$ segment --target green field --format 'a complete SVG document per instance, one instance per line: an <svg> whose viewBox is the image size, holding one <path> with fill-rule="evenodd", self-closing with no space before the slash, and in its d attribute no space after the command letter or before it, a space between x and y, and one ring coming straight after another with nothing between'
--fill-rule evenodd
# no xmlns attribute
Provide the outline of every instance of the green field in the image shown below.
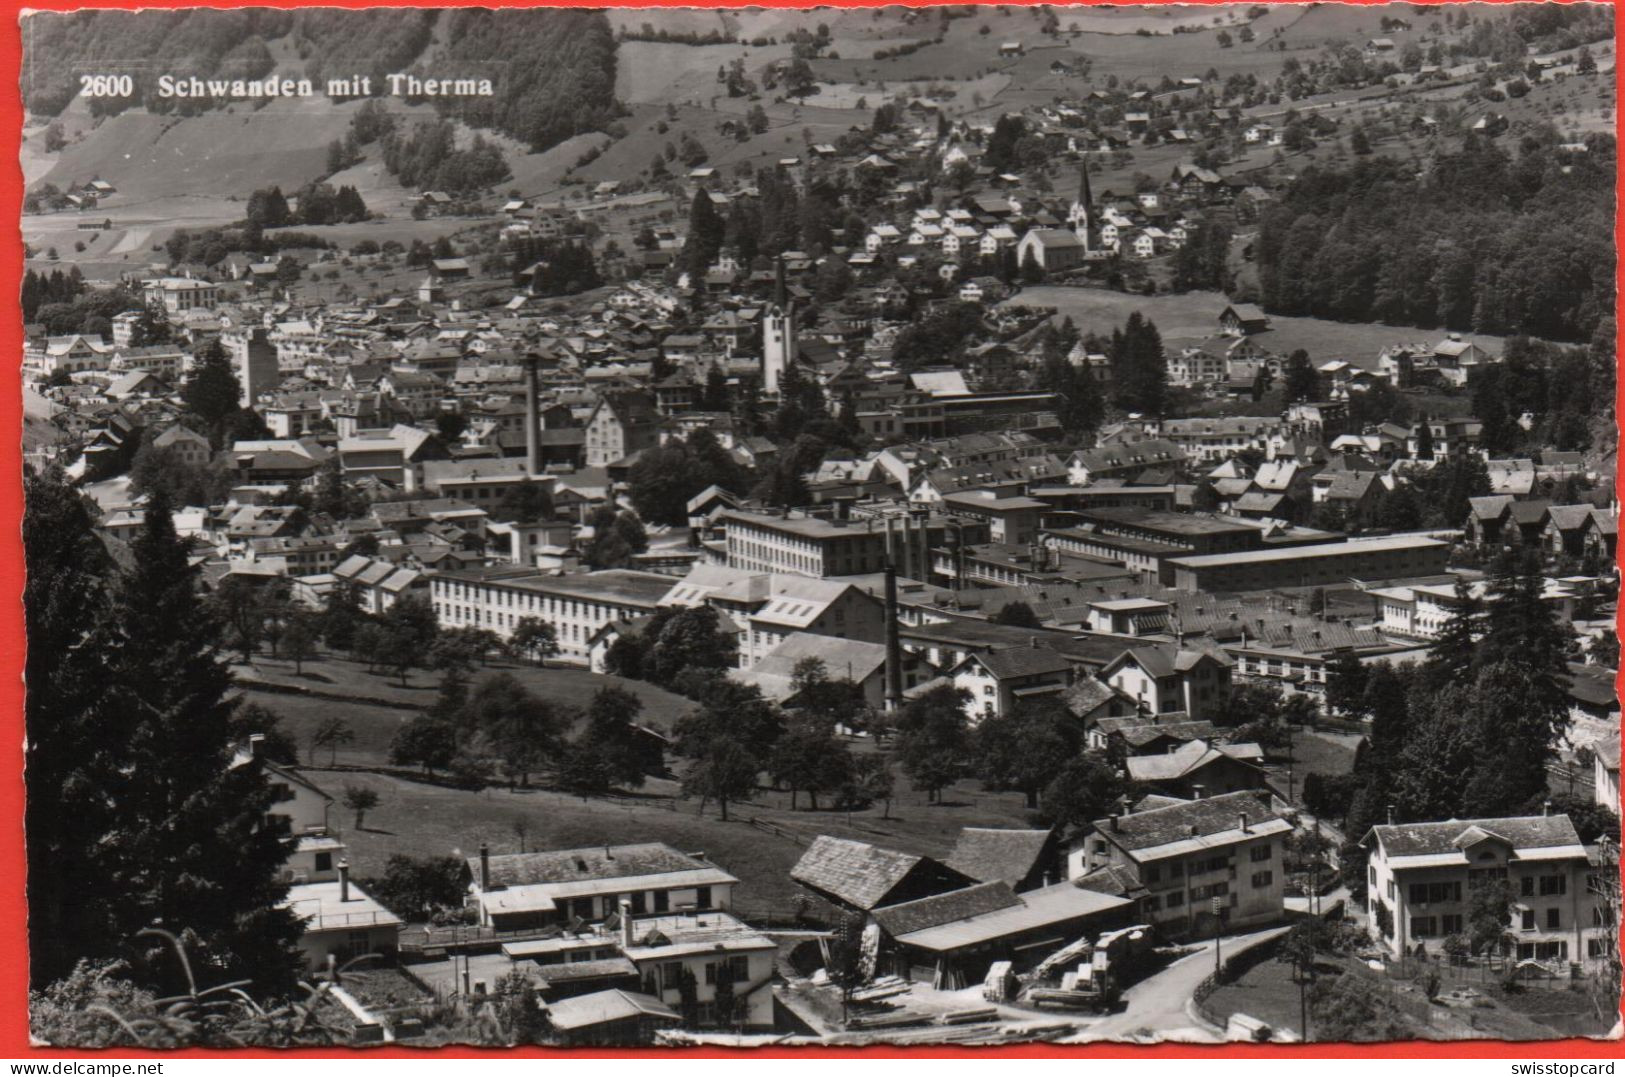
<svg viewBox="0 0 1625 1077"><path fill-rule="evenodd" d="M1190 344L1218 333L1218 317L1229 301L1219 292L1199 292L1142 296L1097 288L1038 286L1023 289L1006 303L1057 308L1057 318L1071 316L1080 331L1109 334L1113 327L1120 327L1136 310L1156 324L1166 344L1172 347ZM1256 338L1263 347L1282 355L1303 347L1317 363L1338 359L1369 366L1386 346L1402 343L1435 343L1446 335L1444 330L1365 323L1343 323L1314 318L1272 316L1271 328ZM1468 337L1496 353L1502 349L1505 338L1472 333Z"/></svg>
<svg viewBox="0 0 1625 1077"><path fill-rule="evenodd" d="M439 676L419 669L411 672L404 688L395 676L368 672L364 664L334 658L304 663L303 675L296 675L290 662L258 656L252 666L234 666L245 700L266 707L281 718L281 727L298 742L304 759L311 733L325 720L339 716L349 723L356 736L354 743L337 749L336 762L351 766L375 766L387 763L389 744L399 726L434 700ZM645 706L639 721L661 731L668 731L690 706L687 700L644 682L591 674L584 670L497 663L473 671L473 684L502 671L512 675L537 697L576 709L584 708L597 690L609 684L622 687L638 696ZM278 687L350 697L340 700L291 691L276 691ZM325 749L317 757L323 764L332 757Z"/></svg>

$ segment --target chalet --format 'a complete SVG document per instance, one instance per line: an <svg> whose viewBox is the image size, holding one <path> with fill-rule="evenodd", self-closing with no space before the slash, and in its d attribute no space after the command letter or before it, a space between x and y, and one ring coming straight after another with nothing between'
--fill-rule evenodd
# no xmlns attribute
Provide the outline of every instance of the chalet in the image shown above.
<svg viewBox="0 0 1625 1077"><path fill-rule="evenodd" d="M1220 331L1227 336L1240 337L1262 332L1269 328L1270 319L1260 308L1252 304L1232 304L1226 306L1219 316Z"/></svg>

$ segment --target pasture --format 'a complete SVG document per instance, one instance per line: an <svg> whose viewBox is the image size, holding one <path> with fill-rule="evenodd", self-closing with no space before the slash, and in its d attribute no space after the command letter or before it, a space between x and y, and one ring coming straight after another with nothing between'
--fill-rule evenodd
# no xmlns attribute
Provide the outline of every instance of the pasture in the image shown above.
<svg viewBox="0 0 1625 1077"><path fill-rule="evenodd" d="M1198 292L1144 296L1093 288L1043 285L1025 288L1005 302L1011 305L1056 307L1056 320L1070 316L1082 332L1108 333L1137 311L1154 322L1170 348L1194 343L1218 333L1218 317L1229 301L1221 292ZM1272 316L1270 329L1255 337L1263 347L1282 355L1303 347L1317 363L1340 358L1358 365L1371 365L1384 347L1397 343L1435 342L1443 337L1446 330L1364 323L1344 323L1315 318ZM1497 354L1506 342L1502 337L1470 333L1469 337Z"/></svg>

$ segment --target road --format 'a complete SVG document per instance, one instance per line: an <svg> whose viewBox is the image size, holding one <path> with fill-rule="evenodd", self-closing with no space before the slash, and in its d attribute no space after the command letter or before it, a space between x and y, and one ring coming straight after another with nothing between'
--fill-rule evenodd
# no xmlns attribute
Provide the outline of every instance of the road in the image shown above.
<svg viewBox="0 0 1625 1077"><path fill-rule="evenodd" d="M1201 943L1199 949L1124 992L1125 1010L1092 1023L1080 1033L1060 1042L1079 1043L1104 1040L1156 1039L1208 1043L1222 1042L1222 1037L1194 1021L1187 1007L1198 986L1214 969L1213 941ZM1290 927L1278 926L1247 934L1225 937L1220 940L1223 956L1229 957L1284 933Z"/></svg>

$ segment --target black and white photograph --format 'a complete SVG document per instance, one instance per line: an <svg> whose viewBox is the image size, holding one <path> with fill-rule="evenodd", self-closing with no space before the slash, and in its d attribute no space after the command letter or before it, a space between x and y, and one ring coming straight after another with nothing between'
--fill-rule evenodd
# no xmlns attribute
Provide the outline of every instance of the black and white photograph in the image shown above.
<svg viewBox="0 0 1625 1077"><path fill-rule="evenodd" d="M1616 363L1616 43L1612 4L1519 2L659 8L279 8L41 11L21 14L21 105L28 1025L35 1044L69 1048L806 1047L1599 1040L1621 1035Z"/></svg>

